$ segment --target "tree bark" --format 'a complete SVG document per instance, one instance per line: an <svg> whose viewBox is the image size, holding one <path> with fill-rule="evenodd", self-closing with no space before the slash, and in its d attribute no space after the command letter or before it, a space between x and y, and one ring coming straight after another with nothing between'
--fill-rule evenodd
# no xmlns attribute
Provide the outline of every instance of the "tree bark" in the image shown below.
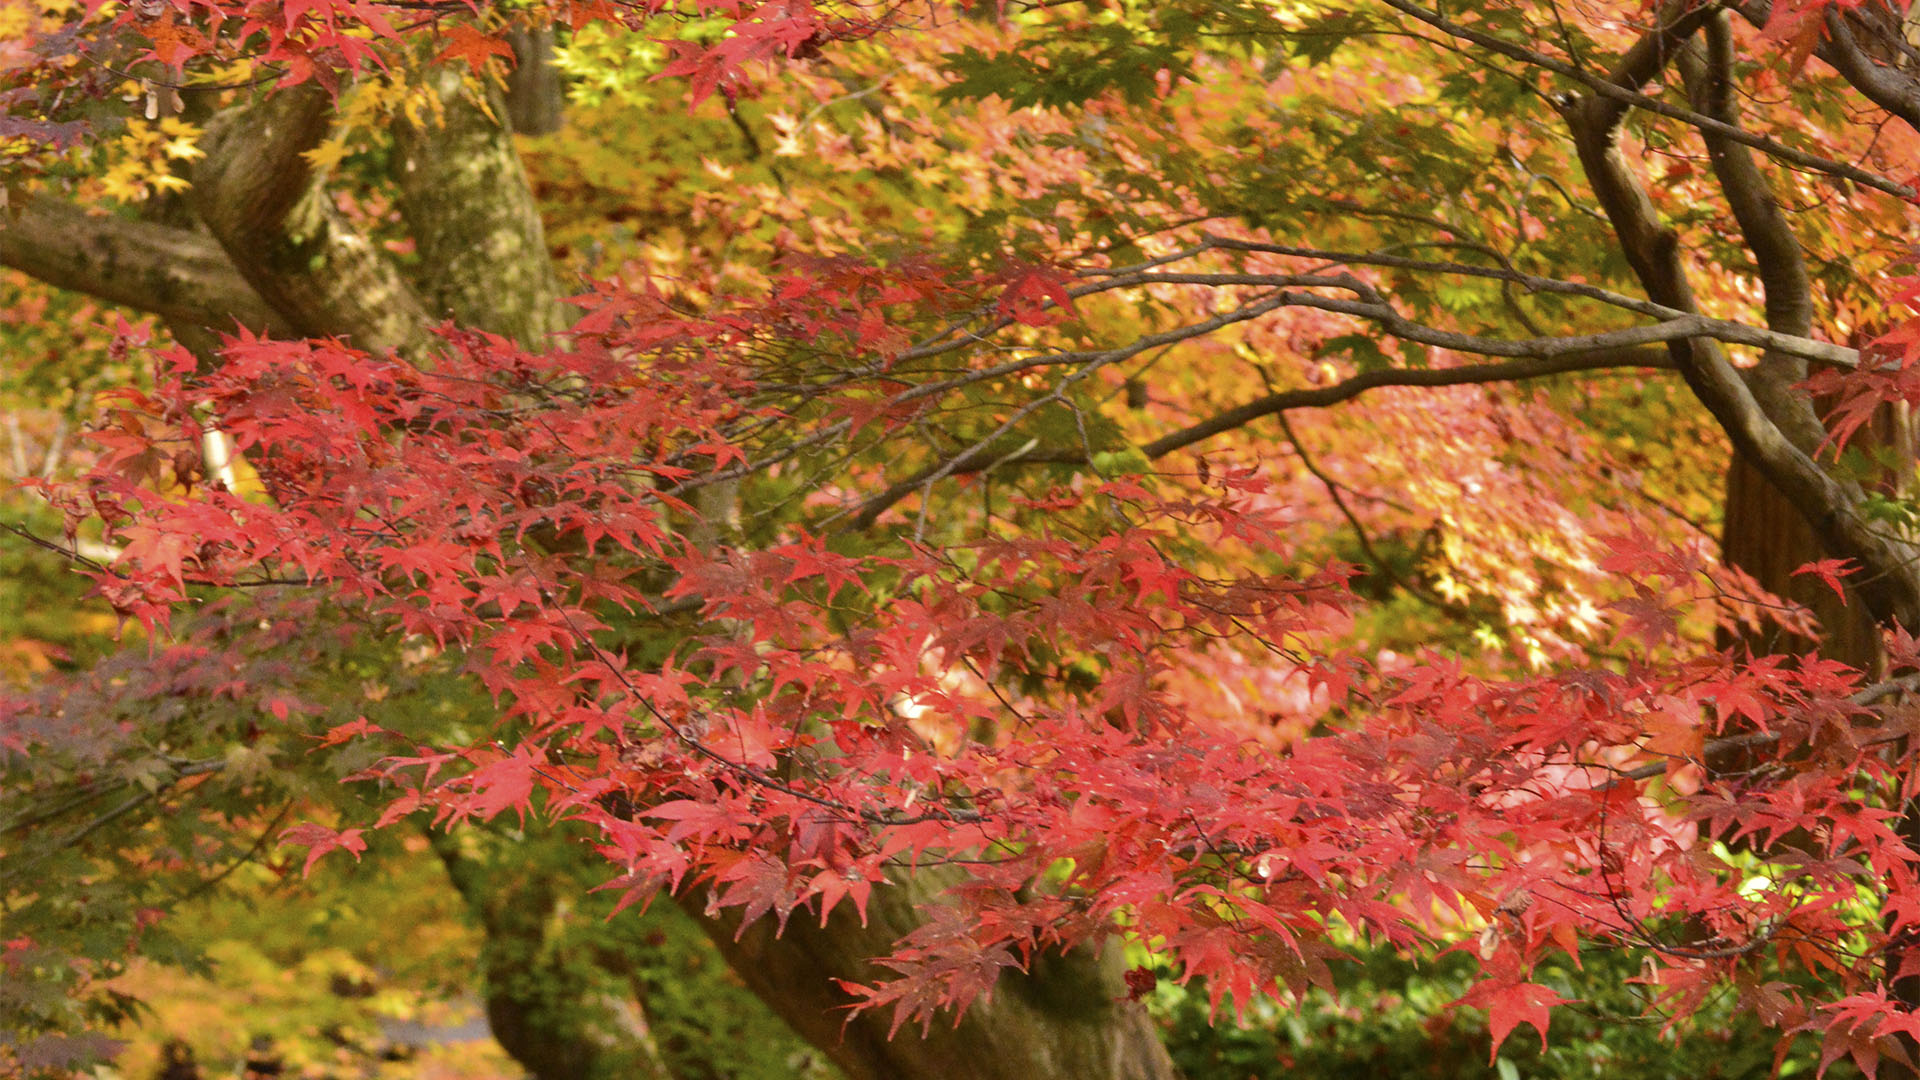
<svg viewBox="0 0 1920 1080"><path fill-rule="evenodd" d="M1728 468L1723 531L1722 561L1742 570L1769 592L1809 608L1820 624L1819 639L1811 640L1779 630L1749 636L1743 642L1757 654L1815 652L1858 668L1877 679L1886 668L1878 624L1857 597L1842 599L1816 577L1794 574L1799 567L1830 556L1808 521L1754 463L1737 454ZM1768 329L1801 337L1811 334L1814 304L1804 254L1788 221L1748 148L1712 132L1702 132L1710 163L1751 252L1762 284ZM1680 53L1678 64L1694 109L1734 126L1740 123L1733 91L1733 46L1728 15L1723 12L1704 23L1704 45ZM1808 376L1807 362L1769 351L1749 379L1763 405L1773 416L1809 408L1797 386ZM1904 426L1893 409L1883 409L1875 424L1854 441L1855 448L1892 444ZM1823 426L1802 437L1801 443L1825 440Z"/></svg>
<svg viewBox="0 0 1920 1080"><path fill-rule="evenodd" d="M420 265L418 289L430 318L453 318L461 325L503 335L530 349L566 324L566 314L558 303L558 287L537 206L510 131L503 124L504 101L490 93L483 109L455 70L441 66L422 76L440 101L440 124L418 125L402 122L395 126L394 173L401 212L416 242Z"/></svg>
<svg viewBox="0 0 1920 1080"><path fill-rule="evenodd" d="M88 213L43 197L27 197L13 214L0 213L0 264L18 269L45 283L160 316L166 321L231 331L236 324L253 331L287 335L294 327L266 302L238 272L224 251L204 234L160 224Z"/></svg>
<svg viewBox="0 0 1920 1080"><path fill-rule="evenodd" d="M554 60L555 30L550 26L541 28L521 28L508 32L507 39L514 53L515 66L508 78L506 101L509 120L515 133L526 135L542 135L558 131L564 124L564 84Z"/></svg>
<svg viewBox="0 0 1920 1080"><path fill-rule="evenodd" d="M1128 1000L1118 949L1044 955L1029 972L1004 975L990 998L975 1003L956 1024L939 1019L924 1032L907 1024L889 1038L892 1019L885 1009L849 1015L853 999L836 980L871 984L888 976L871 958L888 954L896 941L923 923L926 908L942 902L939 892L958 877L948 870L930 869L873 891L864 927L848 902L838 906L824 928L806 910L795 911L783 934L769 918L741 929L736 910L708 915L698 892L683 898L682 907L696 916L745 983L803 1036L827 1053L850 1080L912 1080L916 1078L965 1077L969 1080L1169 1080L1178 1075L1145 1008Z"/></svg>
<svg viewBox="0 0 1920 1080"><path fill-rule="evenodd" d="M1920 574L1916 574L1914 544L1888 536L1859 512L1865 495L1857 483L1831 476L1812 456L1825 433L1810 401L1792 389L1792 366L1767 356L1749 377L1734 368L1716 342L1696 337L1669 345L1676 363L1692 389L1730 437L1738 453L1778 490L1829 554L1854 559L1869 575L1857 594L1876 620L1920 628ZM1651 300L1680 311L1698 311L1675 234L1661 220L1644 188L1626 163L1619 141L1627 105L1613 97L1598 95L1571 100L1563 109L1582 165L1625 255ZM1635 92L1658 76L1704 26L1725 13L1680 2L1667 5L1660 14L1661 25L1643 37L1608 76L1609 84ZM1750 224L1733 191L1727 193L1745 232ZM1716 154L1716 168L1726 159Z"/></svg>
<svg viewBox="0 0 1920 1080"><path fill-rule="evenodd" d="M324 139L332 119L332 105L325 89L308 83L221 113L209 127L202 146L207 154L195 170L190 195L194 209L226 251L239 273L302 335L343 337L354 347L371 352L396 350L423 356L430 345L427 314L390 259L338 215L323 184L302 155Z"/></svg>
<svg viewBox="0 0 1920 1080"><path fill-rule="evenodd" d="M495 1039L536 1080L671 1080L672 1074L653 1043L633 994L615 994L592 976L596 959L565 943L556 931L562 921L563 889L574 882L552 874L552 858L491 858L477 861L462 852L460 838L430 830L431 845L484 934L480 960L486 1015ZM549 838L529 840L527 844L553 843Z"/></svg>
<svg viewBox="0 0 1920 1080"><path fill-rule="evenodd" d="M847 997L832 980L877 980L869 958L891 952L894 942L921 923L917 905L931 902L943 885L935 874L876 892L866 927L848 911L837 912L824 929L798 913L783 937L766 920L739 932L738 923L694 912L740 977L775 1012L840 1065L851 1080L913 1080L963 1076L982 1080L1098 1077L1116 1080L1163 1080L1175 1075L1145 1010L1127 1003L1115 955L1074 954L1045 960L1031 974L1009 977L991 1001L976 1005L955 1029L940 1025L925 1039L909 1028L889 1040L886 1020L875 1013L846 1022ZM401 208L419 244L423 268L421 292L464 325L502 334L528 345L560 325L555 285L530 190L506 130L487 113L460 99L457 81L437 85L448 108L445 129L406 129L397 134ZM489 1009L518 1006L489 998Z"/></svg>
<svg viewBox="0 0 1920 1080"><path fill-rule="evenodd" d="M1777 628L1736 639L1758 655L1817 653L1867 672L1869 678L1878 678L1886 667L1879 626L1859 601L1844 602L1817 576L1793 574L1799 567L1829 557L1826 549L1790 501L1775 488L1758 469L1736 454L1727 468L1721 561L1742 570L1767 592L1808 608L1819 622L1820 637L1813 641Z"/></svg>

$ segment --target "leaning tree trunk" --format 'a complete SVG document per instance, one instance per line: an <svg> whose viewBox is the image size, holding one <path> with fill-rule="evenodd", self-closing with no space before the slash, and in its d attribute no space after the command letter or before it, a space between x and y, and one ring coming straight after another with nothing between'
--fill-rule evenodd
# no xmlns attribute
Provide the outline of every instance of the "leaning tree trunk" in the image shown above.
<svg viewBox="0 0 1920 1080"><path fill-rule="evenodd" d="M673 1074L653 1042L642 1011L631 994L613 992L608 980L592 978L594 959L558 931L571 875L554 874L554 852L476 858L463 852L461 838L435 829L429 832L430 843L484 936L479 959L487 1020L497 1042L536 1080L673 1080ZM519 842L522 849L552 848L554 837L535 834Z"/></svg>
<svg viewBox="0 0 1920 1080"><path fill-rule="evenodd" d="M871 961L920 924L929 905L941 903L940 890L958 879L955 871L928 869L872 893L865 926L847 902L838 906L824 927L806 911L796 911L783 932L766 918L742 929L734 912L711 915L697 909L698 896L681 905L697 917L745 983L800 1034L824 1050L851 1080L888 1080L927 1077L963 1077L972 1080L1169 1080L1177 1074L1145 1008L1128 999L1118 947L1099 951L1084 948L1037 957L1031 972L1004 975L990 998L975 1003L955 1024L942 1017L923 1031L909 1023L889 1038L893 1019L885 1009L850 1015L855 998L840 988L840 981L873 984L889 973Z"/></svg>
<svg viewBox="0 0 1920 1080"><path fill-rule="evenodd" d="M444 318L534 344L563 325L556 281L526 177L495 100L491 115L465 100L458 79L429 73L428 80L447 105L445 125L433 128L397 126L394 156L400 208L417 242L418 264L405 272L334 210L322 175L301 155L324 139L332 119L329 99L313 87L298 87L228 109L210 123L188 200L200 223L188 229L81 216L30 203L27 217L46 228L9 230L0 246L0 262L112 301L160 312L173 324L229 330L235 322L318 336L337 336L366 351L394 350L429 361L437 345L429 329ZM882 1016L847 1017L837 979L871 981L876 974L869 961L921 923L921 907L939 892L936 873L876 891L866 926L843 908L822 928L798 914L783 937L764 921L740 931L723 916L705 924L743 980L780 1015L858 1080L1106 1078L1155 1080L1175 1074L1147 1016L1126 998L1114 955L1083 952L1040 958L1032 972L1011 977L955 1026L939 1024L924 1038L910 1028L889 1041ZM448 863L489 933L488 1011L508 1048L538 1077L645 1075L647 1055L628 1055L615 1024L591 1024L593 1035L557 1046L551 1009L587 999L586 981L570 985L568 964L539 964L552 884L533 880L484 884L456 859ZM511 978L516 961L539 967L543 981Z"/></svg>
<svg viewBox="0 0 1920 1080"><path fill-rule="evenodd" d="M1016 976L954 1027L941 1024L925 1037L910 1029L889 1040L885 1019L875 1013L848 1021L845 1007L851 1000L835 980L877 978L869 958L883 954L921 922L920 908L938 889L929 874L876 893L865 927L848 911L837 912L824 929L798 915L782 936L765 920L740 933L736 923L696 913L740 977L776 1013L827 1054L854 1080L903 1080L960 1076L1011 1080L1096 1077L1118 1080L1162 1080L1176 1074L1144 1009L1128 1002L1115 955L1080 953L1043 959L1030 974ZM442 84L449 105L445 130L400 130L402 210L434 275L422 284L430 310L528 343L559 326L554 279L526 179L505 131L488 123L478 109L456 107L457 87Z"/></svg>

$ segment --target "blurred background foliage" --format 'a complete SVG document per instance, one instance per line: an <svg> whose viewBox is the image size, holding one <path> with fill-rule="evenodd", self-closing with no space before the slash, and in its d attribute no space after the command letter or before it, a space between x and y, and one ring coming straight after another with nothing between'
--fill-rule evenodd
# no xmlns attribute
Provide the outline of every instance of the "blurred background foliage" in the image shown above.
<svg viewBox="0 0 1920 1080"><path fill-rule="evenodd" d="M1732 1080L1773 1076L1777 1035L1748 1015L1734 1016L1729 994L1671 1029L1647 1019L1632 960L1619 953L1587 951L1578 968L1565 963L1542 970L1542 982L1583 1003L1556 1016L1546 1052L1528 1028L1519 1028L1490 1061L1491 1040L1483 1013L1447 1008L1468 990L1474 966L1469 956L1455 952L1416 965L1385 949L1363 953L1363 961L1335 966L1336 993L1312 989L1291 1007L1269 1000L1253 1003L1238 1020L1226 1015L1209 1018L1206 994L1161 982L1146 1000L1163 1027L1176 1064L1193 1080L1371 1080L1388 1077L1416 1080ZM1779 1065L1780 1077L1813 1075L1815 1045L1803 1038ZM1848 1061L1827 1070L1835 1080L1854 1080L1859 1074Z"/></svg>

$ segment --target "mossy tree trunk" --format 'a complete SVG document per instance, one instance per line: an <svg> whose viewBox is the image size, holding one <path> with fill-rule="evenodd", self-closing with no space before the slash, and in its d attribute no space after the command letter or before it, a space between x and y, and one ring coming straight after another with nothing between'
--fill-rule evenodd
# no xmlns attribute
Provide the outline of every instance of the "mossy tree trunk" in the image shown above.
<svg viewBox="0 0 1920 1080"><path fill-rule="evenodd" d="M555 865L555 855L564 860L572 853L554 851L554 838L535 836L513 841L486 835L479 846L506 844L523 850L503 855L497 851L478 857L466 850L465 838L437 831L429 833L432 846L485 936L479 962L487 1019L497 1041L536 1080L672 1080L673 1076L653 1042L643 1014L633 995L599 967L599 958L569 931L567 903L573 878Z"/></svg>

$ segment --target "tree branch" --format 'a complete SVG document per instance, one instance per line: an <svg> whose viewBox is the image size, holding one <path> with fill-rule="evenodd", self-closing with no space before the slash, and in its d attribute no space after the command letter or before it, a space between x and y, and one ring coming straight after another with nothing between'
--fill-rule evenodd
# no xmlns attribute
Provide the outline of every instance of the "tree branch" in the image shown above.
<svg viewBox="0 0 1920 1080"><path fill-rule="evenodd" d="M1738 448L1801 512L1829 552L1856 560L1868 571L1860 580L1861 596L1877 619L1920 626L1920 576L1915 575L1912 547L1884 536L1855 509L1864 501L1858 485L1835 480L1787 435L1709 337L1695 337L1668 343L1676 364ZM1582 163L1628 259L1652 301L1683 311L1697 311L1675 235L1662 223L1648 195L1626 163L1618 142L1618 125L1625 111L1605 95L1568 103L1563 110ZM1644 56L1675 56L1682 42L1669 40L1658 47L1637 47L1611 78L1634 91L1659 72L1638 60ZM1717 120L1715 130L1740 130ZM1663 18L1670 31L1685 24ZM1751 146L1744 137L1731 140Z"/></svg>
<svg viewBox="0 0 1920 1080"><path fill-rule="evenodd" d="M90 295L105 302L155 314L166 320L229 330L236 323L250 330L287 336L294 329L270 307L236 269L218 243L193 231L109 216L95 216L45 197L29 197L22 201L16 214L0 219L0 264L17 269L50 285Z"/></svg>
<svg viewBox="0 0 1920 1080"><path fill-rule="evenodd" d="M1683 333L1678 327L1659 332L1684 336L1695 333L1728 343L1778 351L1787 355L1849 367L1859 364L1856 349L1774 329L1763 329L1621 294L1593 285L1528 274L1516 270L1371 253L1355 253L1208 236L1205 247L1267 253L1322 260L1329 263L1374 266L1489 279L1516 284L1530 291L1579 297L1690 328ZM1108 287L1168 283L1271 286L1329 286L1353 291L1380 307L1386 301L1354 279L1253 274L1191 274L1154 272L1116 273L1102 284ZM1458 341L1505 342L1484 355L1545 355L1546 342L1566 342L1572 350L1584 349L1593 336L1544 337L1532 339L1492 339L1456 335ZM1426 337L1444 332L1402 320L1398 324L1425 336L1408 338L1434 344ZM1096 290L1075 289L1076 297Z"/></svg>
<svg viewBox="0 0 1920 1080"><path fill-rule="evenodd" d="M1394 386L1436 387L1520 381L1574 372L1629 368L1672 369L1672 360L1660 351L1642 348L1609 350L1587 354L1435 369L1380 369L1363 372L1330 386L1279 391L1254 400L1147 443L1139 449L1150 461L1264 418L1297 409L1330 407L1375 389ZM971 474L1010 464L1089 464L1085 451L1058 449L1032 451L991 460L976 452L969 461L960 461L958 455L894 484L862 503L848 531L867 529L886 510L941 475Z"/></svg>
<svg viewBox="0 0 1920 1080"><path fill-rule="evenodd" d="M341 218L303 154L324 139L332 119L332 103L325 89L310 82L222 112L209 126L202 145L207 154L194 171L191 202L244 278L304 336L338 336L371 353L394 349L418 355L430 348L429 318L391 260Z"/></svg>
<svg viewBox="0 0 1920 1080"><path fill-rule="evenodd" d="M1920 674L1911 674L1870 685L1850 696L1849 703L1864 709L1871 709L1890 698L1899 697L1920 688ZM1778 730L1719 737L1704 741L1699 760L1704 761L1712 757L1734 751L1773 745L1783 737ZM1621 772L1612 783L1650 779L1666 772L1669 766L1667 762L1654 762Z"/></svg>
<svg viewBox="0 0 1920 1080"><path fill-rule="evenodd" d="M1440 387L1522 381L1576 372L1624 369L1673 369L1672 359L1658 350L1643 348L1606 350L1587 354L1433 369L1380 369L1363 372L1330 386L1279 391L1228 410L1150 442L1140 449L1151 461L1265 417L1299 409L1322 408L1345 402L1372 390L1387 387Z"/></svg>
<svg viewBox="0 0 1920 1080"><path fill-rule="evenodd" d="M1911 128L1920 131L1920 83L1911 75L1875 61L1862 46L1853 29L1855 25L1867 28L1863 11L1843 12L1839 6L1827 8L1825 17L1828 34L1816 50L1817 55L1835 68L1846 81L1868 99L1902 120Z"/></svg>
<svg viewBox="0 0 1920 1080"><path fill-rule="evenodd" d="M1672 55L1677 42L1690 35L1720 5L1708 4L1682 10L1641 41L1650 47L1641 52L1630 52L1614 78L1604 77L1499 37L1474 30L1409 0L1381 0L1389 6L1443 32L1496 53L1572 80L1590 89L1609 111L1622 112L1629 106L1681 121L1703 131L1711 131L1782 161L1859 184L1906 200L1915 197L1915 189L1862 168L1801 151L1701 114L1645 95L1639 89L1656 74ZM1618 117L1596 116L1610 132Z"/></svg>
<svg viewBox="0 0 1920 1080"><path fill-rule="evenodd" d="M1804 255L1791 226L1747 148L1716 133L1702 131L1711 166L1754 259L1763 288L1766 319L1770 330L1801 337L1810 334L1813 320L1813 300ZM1813 452L1826 433L1806 396L1792 389L1807 377L1806 359L1770 347L1750 377L1756 395L1771 416L1789 421L1788 433L1803 451ZM1734 49L1728 15L1722 11L1706 23L1704 57L1699 50L1684 54L1679 65L1696 108L1733 125L1739 121L1733 94Z"/></svg>

